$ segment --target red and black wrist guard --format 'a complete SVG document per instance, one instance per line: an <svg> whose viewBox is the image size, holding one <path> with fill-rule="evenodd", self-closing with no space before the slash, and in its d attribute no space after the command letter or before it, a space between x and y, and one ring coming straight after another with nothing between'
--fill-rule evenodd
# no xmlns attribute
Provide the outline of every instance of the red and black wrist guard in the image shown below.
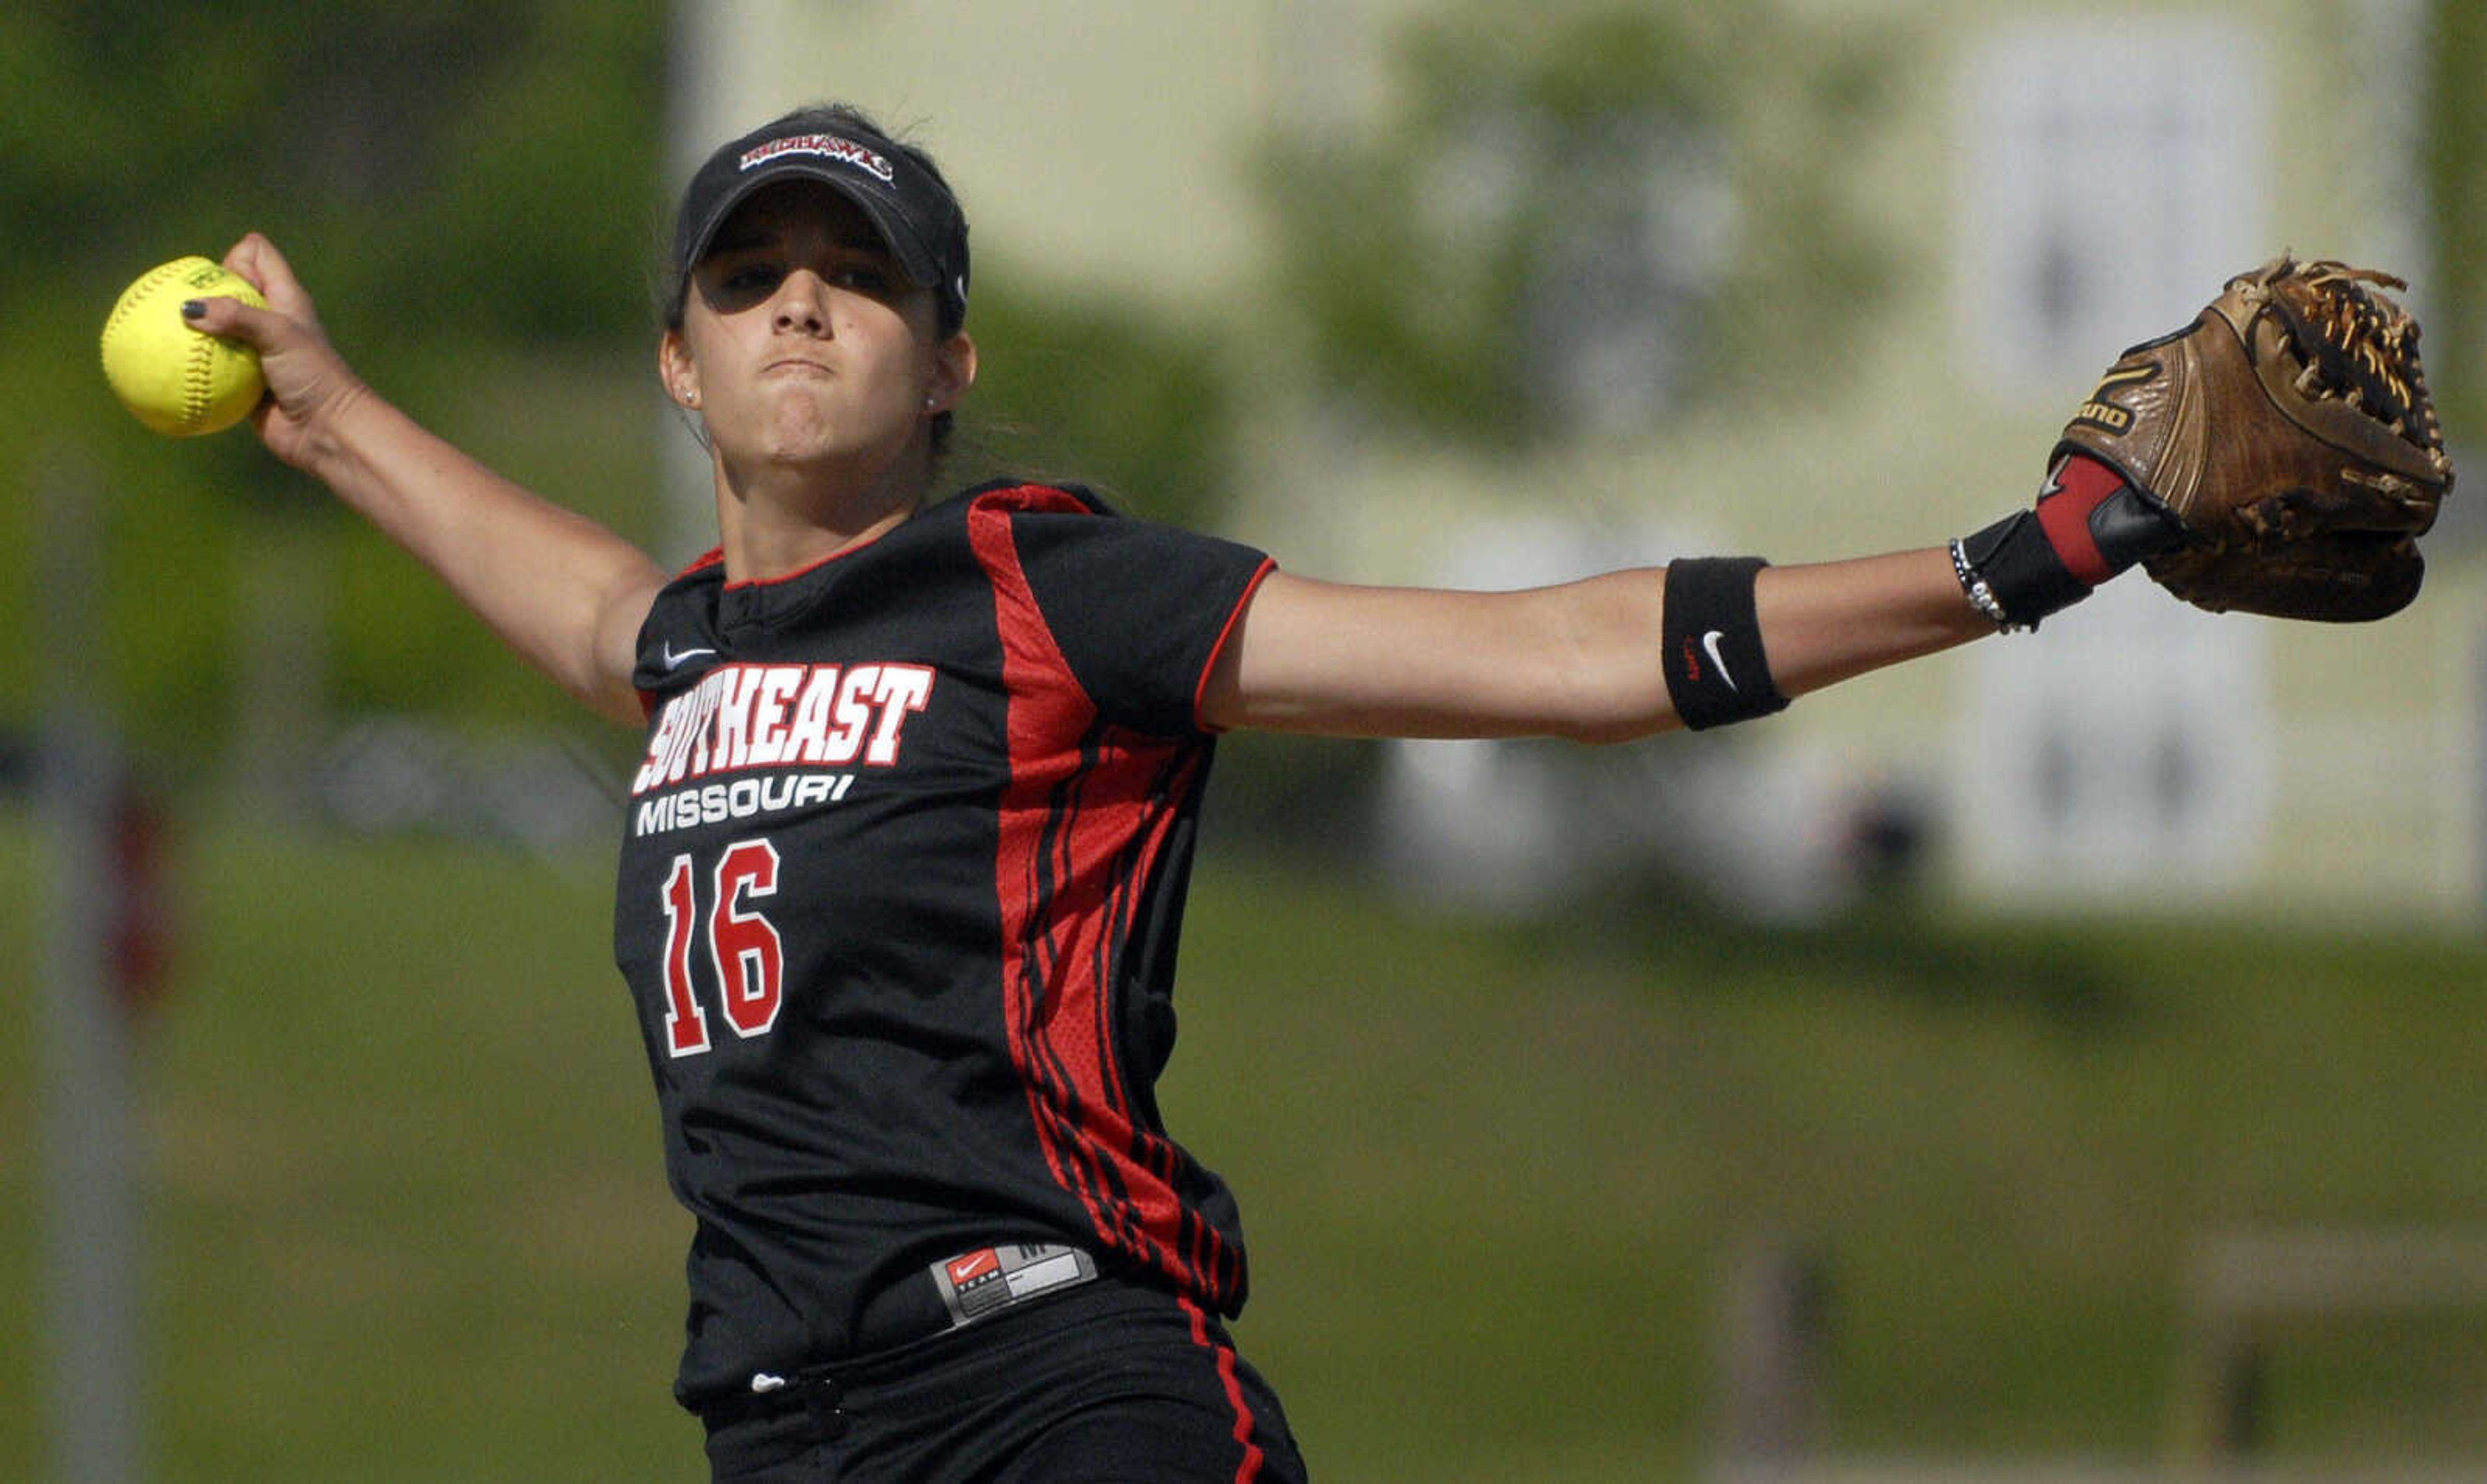
<svg viewBox="0 0 2487 1484"><path fill-rule="evenodd" d="M2033 508L2021 510L1950 545L1955 567L1970 600L2001 629L2034 629L2042 618L2086 597L2094 588L2143 558L2183 543L2183 528L2159 500L2126 482L2112 468L2085 454L2060 449Z"/></svg>

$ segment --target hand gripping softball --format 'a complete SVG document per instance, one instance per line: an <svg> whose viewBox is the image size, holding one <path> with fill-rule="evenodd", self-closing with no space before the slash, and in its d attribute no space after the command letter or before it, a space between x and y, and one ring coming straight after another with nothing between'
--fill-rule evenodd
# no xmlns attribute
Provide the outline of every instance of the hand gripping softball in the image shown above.
<svg viewBox="0 0 2487 1484"><path fill-rule="evenodd" d="M2094 456L2165 507L2184 529L2183 542L2141 559L2146 572L2178 597L2204 609L2332 621L2366 621L2395 613L2417 596L2424 566L2416 539L2430 528L2454 478L2417 355L2418 325L2382 288L2406 289L2396 277L2328 261L2299 261L2285 255L2237 278L2185 329L2126 350L2066 426L2057 452Z"/></svg>

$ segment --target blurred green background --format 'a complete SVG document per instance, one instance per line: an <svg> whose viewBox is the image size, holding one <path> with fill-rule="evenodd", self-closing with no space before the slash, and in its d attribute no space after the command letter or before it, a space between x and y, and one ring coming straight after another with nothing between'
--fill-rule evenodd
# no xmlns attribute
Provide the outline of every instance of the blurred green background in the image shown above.
<svg viewBox="0 0 2487 1484"><path fill-rule="evenodd" d="M0 289L1 623L50 644L0 644L0 776L21 784L64 649L169 821L173 969L135 1033L146 1322L138 1373L151 1476L167 1480L697 1478L697 1426L670 1406L686 1224L664 1194L645 1068L608 955L607 863L598 841L345 817L299 786L372 717L567 764L591 791L629 747L578 722L421 574L238 434L181 444L139 433L95 373L95 334L118 288L156 261L265 230L288 251L357 368L418 415L530 484L679 558L650 353L681 19L656 3L35 4L0 14L0 248L18 268ZM1808 1441L1825 1457L2197 1459L2199 1261L2222 1231L2487 1229L2487 1032L2470 1001L2483 951L2465 924L2282 922L2248 904L2042 923L1973 915L1901 881L1817 921L1759 924L1641 875L1512 921L1412 906L1355 849L1375 765L1372 750L1235 738L1185 948L1185 1038L1163 1096L1176 1131L1240 1189L1255 1249L1255 1298L1240 1329L1327 1479L1615 1480L1694 1476L1719 1457L1735 1274L1758 1252L1802 1253L1818 1280L1821 1379ZM1902 44L1834 5L1705 17L1699 6L1443 6L1408 27L1398 130L1244 163L1268 189L1284 361L1363 430L1507 456L1567 436L1518 394L1511 327L1563 226L1562 201L1532 198L1484 252L1443 253L1341 203L1413 201L1422 163L1480 96L1514 97L1581 132L1611 109L1734 121L1763 98L1824 134L1869 127L1900 83ZM1083 475L1146 513L1215 526L1234 510L1265 385L1246 384L1212 324L980 240L976 332L1014 350L978 393L969 461ZM2355 1461L2487 1459L2487 1305L2299 1317L2273 1329L2257 1373L2263 1456L2318 1474ZM1692 309L1718 360L1692 380L1737 408L1803 381L1787 371L1896 270L1880 224L1848 214L1829 151L1772 164L1763 253ZM2439 4L2419 100L2433 264L2428 344L2475 365L2487 274L2487 122L2467 98L2487 48L2481 7ZM43 1291L40 1037L0 1040L0 1455L53 1475L45 1367L61 1325ZM0 959L12 1020L35 1020L56 861L21 788L0 798ZM91 501L101 605L70 636L76 518ZM2479 385L2437 364L2449 426L2477 426ZM1028 6L1061 24L1114 25L1116 7Z"/></svg>

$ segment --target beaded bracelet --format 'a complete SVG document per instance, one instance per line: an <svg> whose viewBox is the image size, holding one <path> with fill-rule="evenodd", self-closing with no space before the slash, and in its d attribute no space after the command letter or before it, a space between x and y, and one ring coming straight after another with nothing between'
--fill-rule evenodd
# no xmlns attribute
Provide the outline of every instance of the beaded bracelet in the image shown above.
<svg viewBox="0 0 2487 1484"><path fill-rule="evenodd" d="M1963 539L1956 537L1949 541L1948 548L1958 580L1970 603L2002 632L2028 632L2034 625L2013 623L1986 580L1975 571L1967 555Z"/></svg>

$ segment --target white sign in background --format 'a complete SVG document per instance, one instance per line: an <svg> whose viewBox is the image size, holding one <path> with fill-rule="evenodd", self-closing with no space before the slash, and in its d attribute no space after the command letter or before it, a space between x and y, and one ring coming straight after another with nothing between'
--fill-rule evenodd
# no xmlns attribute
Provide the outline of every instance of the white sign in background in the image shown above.
<svg viewBox="0 0 2487 1484"><path fill-rule="evenodd" d="M2212 18L2084 15L2005 25L1967 50L1956 96L1956 343L1985 396L2071 405L2127 344L2186 323L2232 273L2268 258L2267 60L2248 36ZM2245 881L2263 850L2275 762L2261 623L2197 614L2129 579L2027 635L1981 646L1970 666L1952 813L1969 889L1981 896L2036 903L2215 893Z"/></svg>

